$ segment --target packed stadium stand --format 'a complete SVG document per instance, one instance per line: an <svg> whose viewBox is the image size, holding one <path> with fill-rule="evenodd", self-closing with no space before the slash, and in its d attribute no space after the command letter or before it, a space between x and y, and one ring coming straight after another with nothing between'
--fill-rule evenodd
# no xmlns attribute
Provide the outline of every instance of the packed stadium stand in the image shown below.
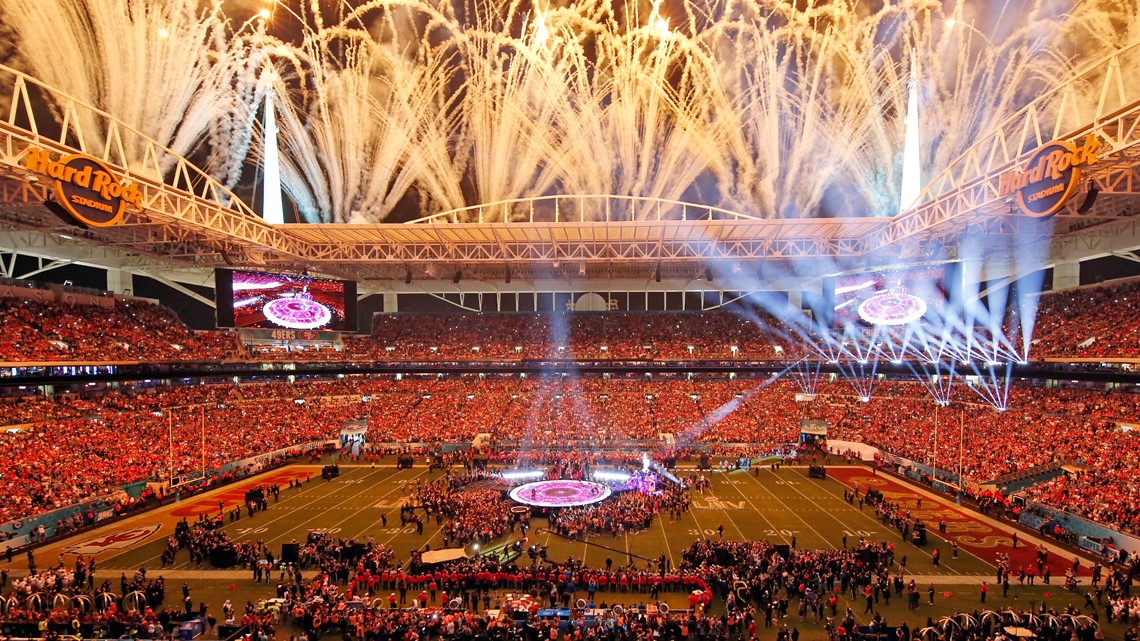
<svg viewBox="0 0 1140 641"><path fill-rule="evenodd" d="M712 377L689 380L683 377L520 377L500 374L488 376L362 376L290 382L196 385L113 390L47 398L30 395L5 400L5 424L32 423L24 430L2 435L4 453L12 461L5 471L4 490L17 499L5 506L4 519L24 517L100 495L119 485L142 479L157 480L190 473L203 465L198 443L204 443L208 470L259 453L336 437L341 425L365 418L376 439L391 443L470 442L483 433L504 447L539 438L548 446L598 445L671 434L682 452L690 445L729 447L746 455L797 440L803 419L827 421L834 439L866 443L916 461L936 464L956 475L960 469L973 488L1006 474L1056 462L1087 465L1087 470L1031 490L1035 499L1128 531L1140 532L1137 487L1126 481L1140 470L1140 449L1135 431L1121 431L1117 425L1140 414L1140 396L1134 393L1014 386L1004 411L995 410L967 386L955 389L949 407L937 409L926 388L919 382L882 381L867 401L845 381L820 382L812 400L797 402L801 386L786 380ZM111 463L110 450L130 452L125 464ZM1047 441L1026 438L1026 433L1049 434ZM167 440L174 444L173 466L167 456ZM933 450L939 423L942 443Z"/></svg>
<svg viewBox="0 0 1140 641"><path fill-rule="evenodd" d="M105 299L107 306L34 301L18 297L0 297L0 362L140 362L233 360L354 361L516 361L533 360L794 361L801 357L823 358L812 346L815 329L788 325L768 313L686 312L579 314L471 313L375 315L370 336L345 336L342 350L324 349L294 350L242 347L232 331L191 331L166 308L143 300ZM1042 293L1031 340L1031 359L1128 359L1140 356L1140 281ZM1019 323L1012 320L1006 324L1011 340L1018 340Z"/></svg>
<svg viewBox="0 0 1140 641"><path fill-rule="evenodd" d="M816 0L585 2L301 0L2 0L0 21L0 641L277 641L1064 641L1140 640L1140 31L1138 0L883 2Z"/></svg>

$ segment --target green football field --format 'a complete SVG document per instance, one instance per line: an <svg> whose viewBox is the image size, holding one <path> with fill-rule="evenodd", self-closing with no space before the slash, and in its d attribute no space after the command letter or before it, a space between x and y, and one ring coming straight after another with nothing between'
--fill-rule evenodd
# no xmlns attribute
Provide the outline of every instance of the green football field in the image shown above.
<svg viewBox="0 0 1140 641"><path fill-rule="evenodd" d="M549 560L583 559L588 566L603 566L607 557L619 565L631 559L640 566L664 552L677 564L684 549L696 538L717 538L719 526L728 540L766 539L774 543L793 543L800 548L841 547L845 533L851 547L861 538L893 542L903 556L908 554L908 570L917 575L954 576L991 574L993 566L963 551L958 561L946 560L935 568L927 555L904 543L899 532L880 523L869 506L860 510L842 500L845 487L835 480L809 479L803 468L786 468L776 471L712 473L712 490L694 494L692 509L678 521L658 517L647 531L615 537L600 535L583 542L567 540L547 531L545 518L533 518L528 544L547 546ZM437 470L430 475L426 468L399 471L391 467L342 466L342 476L329 482L315 476L299 490L284 490L269 510L224 526L234 540L263 540L277 555L283 542L304 541L309 532L317 531L340 537L362 540L370 536L393 547L399 560L406 561L412 548L441 548L440 526L433 520L426 522L421 536L414 525L399 525L399 507L416 481L424 483L443 474ZM158 540L123 553L103 563L107 569L132 569L141 566L156 567L166 542ZM521 536L517 533L486 545L484 553L510 543ZM197 569L183 554L172 569ZM387 515L387 527L382 526L382 515Z"/></svg>
<svg viewBox="0 0 1140 641"><path fill-rule="evenodd" d="M1066 593L1057 585L1013 586L1004 599L998 586L992 587L985 607L979 601L979 584L983 578L993 585L994 565L964 548L954 560L936 532L931 532L932 544L944 547L942 564L935 568L927 548L921 550L903 540L899 532L880 523L869 506L861 509L842 500L846 486L834 479L810 479L803 467L786 467L779 470L712 472L712 490L694 494L693 506L678 522L660 515L648 530L616 537L599 535L584 542L568 540L546 531L546 519L534 518L527 543L548 546L548 560L583 559L589 566L602 567L609 558L618 566L631 561L640 568L664 552L678 565L683 550L696 538L716 538L721 525L725 539L765 539L802 548L842 547L845 534L850 546L861 538L894 543L897 559L907 557L907 574L919 581L923 604L917 612L908 611L903 598L875 605L890 623L921 627L957 611L1031 607L1044 601L1062 610L1068 602L1081 606L1086 585L1076 593ZM283 542L304 541L309 532L321 531L338 537L373 540L391 545L399 562L406 563L412 549L441 548L440 526L433 520L426 521L422 536L413 525L399 526L399 508L417 481L424 483L443 474L422 467L398 471L391 466L343 465L339 479L322 481L319 466L293 466L283 471L295 477L312 477L297 489L283 487L278 502L271 501L267 511L224 525L235 540L262 540L278 555ZM272 584L255 584L250 570L219 570L190 563L186 552L180 553L173 567L160 568L159 556L166 544L162 536L100 561L100 575L115 577L141 567L168 576L167 602L177 605L180 595L175 587L186 581L194 590L194 601L205 601L215 613L226 598L241 603L275 596L276 573ZM174 515L201 510L217 514L217 497L212 494L175 504ZM821 622L800 619L794 612L785 622L799 628L805 640L825 638ZM648 595L599 593L598 601L643 603ZM484 546L483 552L494 552L520 538L517 532ZM840 613L849 605L864 623L862 599L854 601L841 594ZM685 607L686 595L675 593L660 596L674 607ZM936 586L936 605L927 604L927 586ZM1106 632L1123 635L1123 627L1108 626ZM934 499L925 494L928 509ZM517 562L530 563L525 554Z"/></svg>

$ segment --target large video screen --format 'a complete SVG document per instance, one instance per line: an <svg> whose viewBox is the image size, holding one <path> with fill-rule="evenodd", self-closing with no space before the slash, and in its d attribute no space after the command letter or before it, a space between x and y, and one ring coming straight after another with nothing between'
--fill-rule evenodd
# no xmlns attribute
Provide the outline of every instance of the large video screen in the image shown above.
<svg viewBox="0 0 1140 641"><path fill-rule="evenodd" d="M303 275L218 269L215 276L215 283L218 326L239 328L356 331L356 282L319 278Z"/></svg>
<svg viewBox="0 0 1140 641"><path fill-rule="evenodd" d="M948 305L955 299L959 280L957 266L952 263L932 266L893 268L835 277L830 285L833 321L833 326L842 327L854 324L875 325L900 325L942 318Z"/></svg>

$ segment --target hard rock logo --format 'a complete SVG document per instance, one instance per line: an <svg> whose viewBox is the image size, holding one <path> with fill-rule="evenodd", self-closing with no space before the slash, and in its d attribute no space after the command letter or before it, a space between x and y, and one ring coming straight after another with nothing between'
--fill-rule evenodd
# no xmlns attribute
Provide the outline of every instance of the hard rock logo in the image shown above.
<svg viewBox="0 0 1140 641"><path fill-rule="evenodd" d="M1041 146L1030 157L1023 170L1013 169L1002 174L999 179L998 196L1003 197L1015 192L1018 205L1025 214L1032 217L1043 218L1056 214L1074 193L1080 184L1081 167L1096 163L1102 143L1090 133L1079 145L1066 141L1053 141Z"/></svg>
<svg viewBox="0 0 1140 641"><path fill-rule="evenodd" d="M126 203L141 207L142 194L134 182L120 181L107 164L91 156L76 154L64 156L57 161L52 159L52 153L44 149L32 148L24 156L24 165L28 170L49 176L54 179L54 191L57 202L78 221L90 226L103 227L116 224L121 220Z"/></svg>

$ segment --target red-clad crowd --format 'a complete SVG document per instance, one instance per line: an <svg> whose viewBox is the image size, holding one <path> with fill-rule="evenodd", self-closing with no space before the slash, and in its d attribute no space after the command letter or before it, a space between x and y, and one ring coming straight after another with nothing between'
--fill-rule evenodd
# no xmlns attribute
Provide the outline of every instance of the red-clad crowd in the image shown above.
<svg viewBox="0 0 1140 641"><path fill-rule="evenodd" d="M35 423L29 429L0 433L0 491L8 498L0 509L0 522L29 516L113 493L121 485L140 480L155 480L219 469L226 463L304 443L337 437L341 416L318 407L309 408L295 403L291 397L190 406L158 412L150 410L104 410L92 417L73 418ZM143 397L153 402L151 392Z"/></svg>
<svg viewBox="0 0 1140 641"><path fill-rule="evenodd" d="M33 396L0 405L16 410L0 416L7 425L45 418L20 431L0 435L0 489L10 497L0 512L0 521L24 517L108 493L123 483L217 469L227 462L315 440L335 438L344 423L366 418L372 443L469 442L482 433L506 449L529 444L570 450L584 443L602 445L672 434L680 450L691 444L720 452L730 444L744 443L740 456L797 441L803 419L826 421L830 438L866 443L955 475L961 470L968 481L981 482L1048 463L1076 463L1088 470L1031 490L1033 498L1132 531L1140 531L1137 489L1131 481L1140 467L1140 435L1117 427L1140 412L1140 394L1013 386L1005 411L996 411L966 384L954 386L948 407L937 407L922 383L879 381L865 403L845 380L820 381L814 400L797 402L801 388L789 380L608 377L426 376L354 376L314 381L123 388L90 395Z"/></svg>
<svg viewBox="0 0 1140 641"><path fill-rule="evenodd" d="M1035 358L1060 357L1095 358L1101 357L1132 358L1140 356L1140 280L1123 284L1087 287L1044 294L1040 296L1032 337L1031 356Z"/></svg>
<svg viewBox="0 0 1140 641"><path fill-rule="evenodd" d="M192 332L167 308L140 300L115 300L111 306L50 303L15 297L0 297L0 362L63 362L74 361L93 362L195 360L230 357L237 352L236 336L226 332Z"/></svg>
<svg viewBox="0 0 1140 641"><path fill-rule="evenodd" d="M371 336L345 336L342 351L329 348L297 351L240 347L231 332L192 332L166 308L140 300L115 299L112 306L49 303L8 297L0 299L0 362L147 361L242 359L252 360L463 361L559 359L664 360L760 360L791 361L815 353L801 328L793 328L767 313L693 312L575 314L566 312L545 313L380 314L374 317ZM1030 358L1140 357L1140 281L1046 293L1040 296L1031 341ZM1020 344L1021 321L1013 311L1003 327L1012 344Z"/></svg>
<svg viewBox="0 0 1140 641"><path fill-rule="evenodd" d="M372 337L348 341L349 354L379 360L653 359L662 360L727 360L731 359L776 360L783 358L792 344L789 331L781 321L768 314L759 314L752 318L726 312L682 313L615 313L602 314L408 314L378 315L374 317Z"/></svg>

